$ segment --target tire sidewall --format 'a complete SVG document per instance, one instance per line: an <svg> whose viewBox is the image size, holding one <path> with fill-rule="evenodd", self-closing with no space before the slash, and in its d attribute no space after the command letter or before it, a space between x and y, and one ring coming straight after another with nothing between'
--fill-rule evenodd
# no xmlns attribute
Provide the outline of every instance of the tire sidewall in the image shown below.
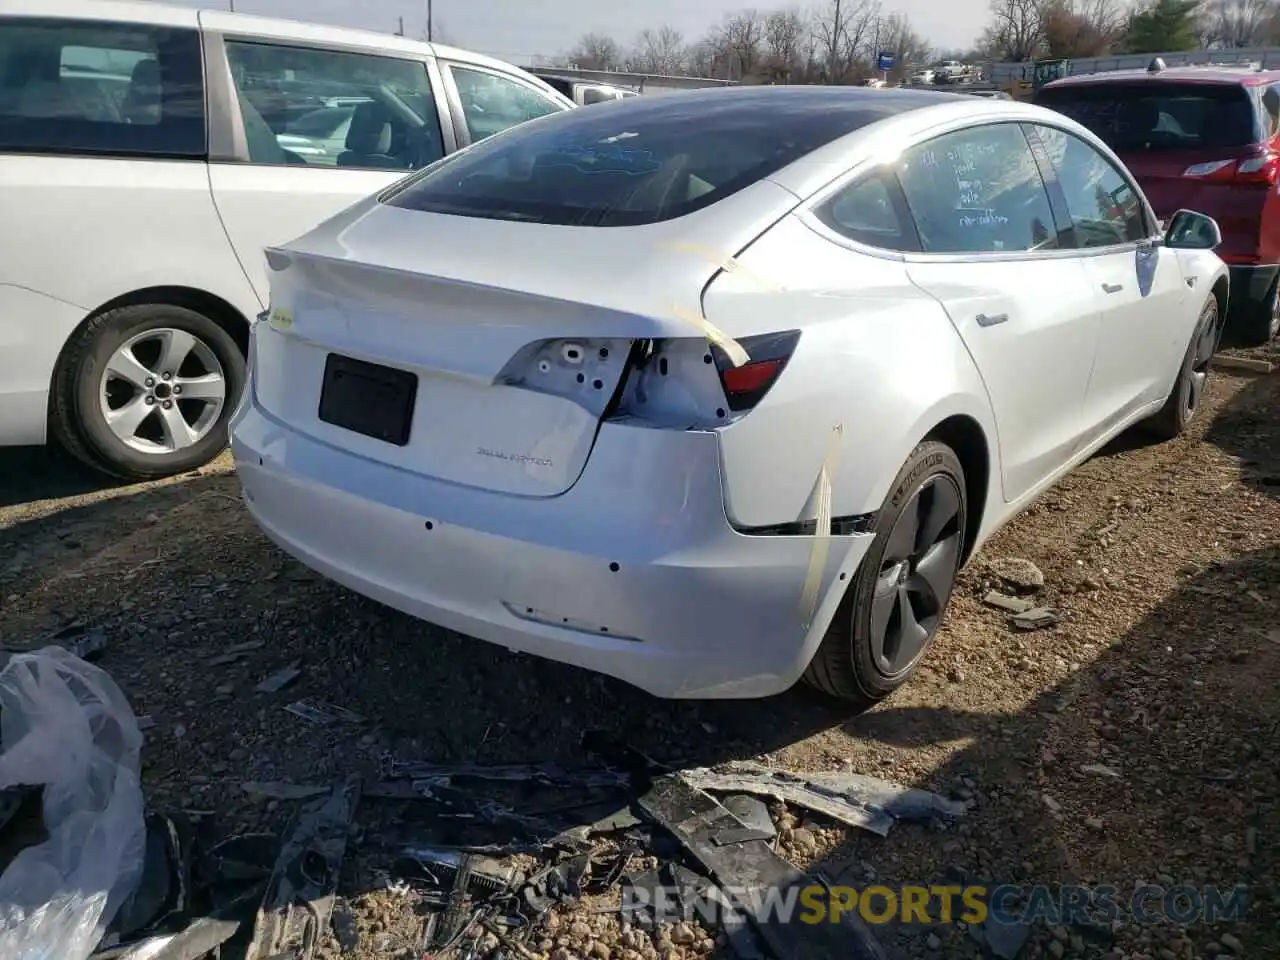
<svg viewBox="0 0 1280 960"><path fill-rule="evenodd" d="M163 305L142 305L123 309L97 330L91 345L82 355L73 375L73 408L76 426L87 447L111 470L129 475L160 477L195 469L218 455L227 443L227 424L244 385L245 361L236 343L222 327L204 315L182 307ZM100 381L110 357L123 343L139 334L159 328L180 329L200 339L213 351L222 367L227 390L223 408L213 429L201 440L180 453L149 455L130 449L110 431L101 408Z"/></svg>
<svg viewBox="0 0 1280 960"><path fill-rule="evenodd" d="M1218 326L1218 310L1216 300L1211 297L1205 304L1201 311L1186 350L1175 387L1175 399L1180 430L1190 424L1198 414L1204 400L1203 392L1195 408L1188 412L1183 402L1183 391L1194 370L1196 348L1207 324ZM1215 334L1215 354L1221 333L1219 328Z"/></svg>
<svg viewBox="0 0 1280 960"><path fill-rule="evenodd" d="M851 650L853 680L862 694L873 700L882 699L909 679L933 645L936 635L931 636L913 663L892 678L884 676L875 664L871 648L870 625L872 597L887 545L888 536L907 504L923 486L937 476L941 482L953 482L959 495L962 539L958 556L963 556L965 529L969 507L963 466L951 448L941 443L928 442L917 447L895 479L888 496L877 517L874 531L876 539L862 562L851 590L852 601L847 614L852 617ZM949 595L939 614L939 623L943 622L951 599Z"/></svg>

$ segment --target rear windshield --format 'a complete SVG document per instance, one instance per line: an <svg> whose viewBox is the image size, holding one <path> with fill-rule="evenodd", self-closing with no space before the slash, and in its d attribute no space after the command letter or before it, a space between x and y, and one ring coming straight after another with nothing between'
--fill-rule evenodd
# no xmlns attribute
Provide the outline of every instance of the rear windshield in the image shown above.
<svg viewBox="0 0 1280 960"><path fill-rule="evenodd" d="M390 205L416 210L481 218L585 226L628 226L668 220L716 202L752 184L815 149L855 129L901 110L890 98L848 97L847 88L828 88L847 91L842 97L811 93L806 96L727 91L657 94L595 105L524 124L478 144L426 172L386 199Z"/></svg>
<svg viewBox="0 0 1280 960"><path fill-rule="evenodd" d="M1091 130L1116 151L1149 151L1239 147L1255 143L1261 138L1254 102L1244 87L1232 84L1158 83L1143 82L1134 84L1092 83L1040 90L1035 102L1065 114Z"/></svg>

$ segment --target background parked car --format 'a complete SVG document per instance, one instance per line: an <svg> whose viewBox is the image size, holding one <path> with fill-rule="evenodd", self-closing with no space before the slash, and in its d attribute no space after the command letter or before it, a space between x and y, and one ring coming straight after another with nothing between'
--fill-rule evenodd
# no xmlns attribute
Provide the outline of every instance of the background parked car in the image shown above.
<svg viewBox="0 0 1280 960"><path fill-rule="evenodd" d="M586 81L580 78L535 70L535 75L580 106L639 96L638 92L613 85Z"/></svg>
<svg viewBox="0 0 1280 960"><path fill-rule="evenodd" d="M523 70L477 54L388 35L148 3L97 4L94 0L6 0L0 17L0 445L39 444L53 437L93 467L124 477L161 476L197 467L224 448L226 423L243 381L250 320L266 306L268 293L263 248L298 236L351 204L466 145L520 122L574 107L571 101Z"/></svg>
<svg viewBox="0 0 1280 960"><path fill-rule="evenodd" d="M1280 333L1280 176L1280 71L1211 67L1164 68L1157 59L1148 70L1128 70L1066 77L1043 86L1034 101L1076 119L1108 143L1134 172L1162 220L1184 207L1202 211L1216 218L1224 235L1219 254L1231 269L1231 298L1227 331L1236 341L1252 346L1264 344Z"/></svg>

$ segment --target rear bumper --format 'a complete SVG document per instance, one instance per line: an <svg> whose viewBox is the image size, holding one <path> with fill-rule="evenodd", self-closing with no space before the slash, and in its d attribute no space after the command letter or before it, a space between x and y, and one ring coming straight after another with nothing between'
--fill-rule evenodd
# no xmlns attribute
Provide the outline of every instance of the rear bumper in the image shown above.
<svg viewBox="0 0 1280 960"><path fill-rule="evenodd" d="M663 697L745 698L775 694L792 686L808 664L873 536L864 534L827 538L816 609L810 619L800 610L800 599L817 537L742 536L730 527L724 513L718 437L711 432L657 430L622 424L603 424L586 469L574 488L557 497L533 498L496 494L431 480L324 444L283 424L257 405L251 384L232 422L232 447L249 512L265 533L283 549L323 575L361 594L440 626L513 649L607 674Z"/></svg>
<svg viewBox="0 0 1280 960"><path fill-rule="evenodd" d="M1273 264L1255 265L1228 264L1230 284L1228 311L1228 317L1239 315L1241 311L1250 311L1258 309L1265 303L1277 276L1280 271L1280 265Z"/></svg>

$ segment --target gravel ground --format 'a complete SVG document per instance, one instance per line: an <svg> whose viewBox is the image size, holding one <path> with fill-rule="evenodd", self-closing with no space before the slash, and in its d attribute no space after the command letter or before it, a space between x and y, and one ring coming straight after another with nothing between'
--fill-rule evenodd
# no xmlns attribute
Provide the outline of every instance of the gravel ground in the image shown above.
<svg viewBox="0 0 1280 960"><path fill-rule="evenodd" d="M880 708L854 719L798 690L762 703L658 701L612 680L512 653L419 623L327 583L271 546L248 520L228 459L173 481L105 489L49 452L0 452L0 641L32 644L73 620L101 625L112 642L102 664L126 690L137 713L153 717L144 758L147 797L156 807L206 811L229 831L282 827L294 804L256 798L241 789L245 780L325 784L351 771L372 773L383 751L435 761L582 761L578 741L584 729L606 730L658 758L704 763L747 758L799 770L854 770L968 799L973 809L958 830L943 834L904 823L884 839L782 812L787 857L846 880L937 883L963 875L979 882L1181 883L1253 886L1253 905L1247 922L1185 929L1121 925L1111 943L1086 944L1074 930L1038 928L1021 955L1177 960L1227 953L1276 957L1280 912L1275 855L1280 839L1280 617L1280 376L1236 376L1220 372L1193 435L1157 447L1126 437L1089 462L986 546L964 575L946 626L918 677ZM694 957L715 952L714 940L697 929L673 929L656 941L598 915L561 913L543 948L554 957ZM420 922L413 903L356 855L346 871L343 891L359 935L357 958L401 956ZM1062 618L1050 629L1019 633L981 599L998 581L991 564L1004 557L1031 560L1045 575L1042 597ZM976 957L979 949L958 925L890 928L878 934L901 957ZM334 702L364 717L361 723L316 726L283 711L284 705L303 696ZM295 662L302 674L278 694L255 693L259 680ZM237 644L256 644L238 657L224 655Z"/></svg>

